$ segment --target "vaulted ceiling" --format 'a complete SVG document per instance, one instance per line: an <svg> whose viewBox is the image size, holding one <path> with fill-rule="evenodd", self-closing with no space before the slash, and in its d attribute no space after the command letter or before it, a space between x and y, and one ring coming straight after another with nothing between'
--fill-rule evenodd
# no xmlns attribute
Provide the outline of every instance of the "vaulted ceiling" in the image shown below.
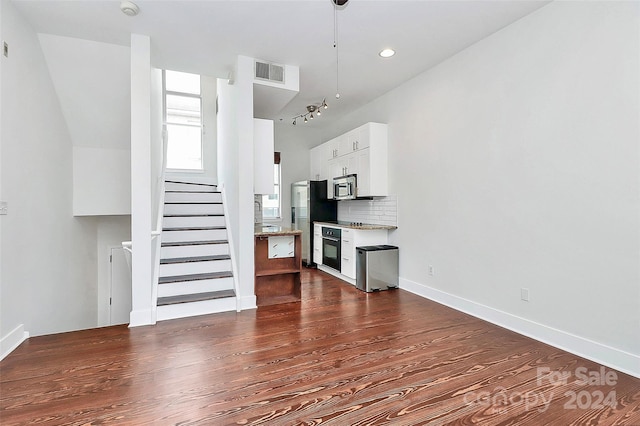
<svg viewBox="0 0 640 426"><path fill-rule="evenodd" d="M332 0L183 1L136 0L140 10L139 16L130 17L120 12L120 1L110 0L63 1L58 0L12 0L36 31L128 46L131 33L150 35L152 42L152 63L157 67L227 78L239 54L281 64L294 65L300 67L300 93L282 110L264 112L262 118L289 119L305 110L307 104L320 102L325 97L331 106L321 120L314 120L314 127L329 124L331 119L361 106L480 40L545 5L548 1L466 1L352 0L335 12ZM339 67L337 72L334 43L334 16L337 20ZM384 47L393 47L397 54L385 60L377 55ZM339 78L340 100L335 99L337 74Z"/></svg>

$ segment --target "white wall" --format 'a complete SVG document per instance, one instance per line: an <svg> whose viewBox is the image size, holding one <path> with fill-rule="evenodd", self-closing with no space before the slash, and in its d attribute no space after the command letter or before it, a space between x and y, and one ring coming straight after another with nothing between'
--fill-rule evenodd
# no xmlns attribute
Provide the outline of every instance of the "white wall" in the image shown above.
<svg viewBox="0 0 640 426"><path fill-rule="evenodd" d="M290 121L276 122L275 129L275 151L281 151L281 184L282 188L281 197L282 218L281 222L283 226L291 226L291 184L298 181L310 179L309 166L309 147L319 144L322 140L319 131L313 128L300 126L293 126Z"/></svg>
<svg viewBox="0 0 640 426"><path fill-rule="evenodd" d="M90 220L74 218L72 214L72 142L36 35L10 1L2 0L2 38L10 45L10 57L2 59L2 120L0 130L2 137L1 178L2 196L9 204L9 216L2 216L1 315L0 335L5 338L23 324L23 330L36 335L93 327L96 323L96 292L95 223Z"/></svg>
<svg viewBox="0 0 640 426"><path fill-rule="evenodd" d="M152 72L150 60L151 54L150 37L132 33L131 38L131 197L131 214L132 262L132 309L130 326L137 326L155 323L155 303L152 299L152 252L151 233L152 229L151 184L151 96Z"/></svg>
<svg viewBox="0 0 640 426"><path fill-rule="evenodd" d="M218 131L218 183L224 187L227 202L226 206L230 223L229 229L234 245L234 252L237 262L241 304L243 309L255 307L254 276L253 165L253 59L238 55L235 73L235 81L233 85L228 85L226 80L218 79L218 102L219 110L217 119Z"/></svg>
<svg viewBox="0 0 640 426"><path fill-rule="evenodd" d="M97 148L93 147L73 146L73 214L77 216L98 215L131 215L131 164L130 160L131 156L130 149Z"/></svg>
<svg viewBox="0 0 640 426"><path fill-rule="evenodd" d="M52 79L69 132L74 146L99 148L130 149L130 127L131 123L130 106L130 47L47 34L38 34L49 72Z"/></svg>
<svg viewBox="0 0 640 426"><path fill-rule="evenodd" d="M615 2L554 2L474 45L345 118L336 128L336 134L370 120L389 123L390 192L398 194L398 230L392 234L392 242L400 246L400 271L403 287L439 300L595 360L640 376L640 366L639 185L639 4ZM530 302L520 301L520 288L529 288ZM427 274L429 263L434 266L434 277Z"/></svg>

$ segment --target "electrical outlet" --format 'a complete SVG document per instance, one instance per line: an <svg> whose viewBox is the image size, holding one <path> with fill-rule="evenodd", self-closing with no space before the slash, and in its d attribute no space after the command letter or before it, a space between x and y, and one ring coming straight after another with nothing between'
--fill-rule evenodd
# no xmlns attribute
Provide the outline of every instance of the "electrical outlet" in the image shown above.
<svg viewBox="0 0 640 426"><path fill-rule="evenodd" d="M527 288L521 288L521 300L524 301L529 301L529 289Z"/></svg>
<svg viewBox="0 0 640 426"><path fill-rule="evenodd" d="M428 272L429 276L434 276L434 269L433 265L428 265Z"/></svg>

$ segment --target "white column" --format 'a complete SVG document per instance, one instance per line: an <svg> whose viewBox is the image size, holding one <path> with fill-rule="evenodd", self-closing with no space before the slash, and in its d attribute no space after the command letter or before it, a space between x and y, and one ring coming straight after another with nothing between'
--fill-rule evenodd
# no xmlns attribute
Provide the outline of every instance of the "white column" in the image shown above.
<svg viewBox="0 0 640 426"><path fill-rule="evenodd" d="M132 33L131 38L131 198L132 276L132 311L130 317L130 327L153 324L152 276L151 251L152 212L151 205L151 75L150 52L150 37Z"/></svg>

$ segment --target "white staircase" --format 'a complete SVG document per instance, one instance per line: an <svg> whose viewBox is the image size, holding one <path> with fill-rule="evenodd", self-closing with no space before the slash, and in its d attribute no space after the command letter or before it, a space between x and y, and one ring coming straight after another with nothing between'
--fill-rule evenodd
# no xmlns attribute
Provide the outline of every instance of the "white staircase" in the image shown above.
<svg viewBox="0 0 640 426"><path fill-rule="evenodd" d="M236 298L230 253L221 194L213 184L165 181L164 211L161 240L160 264L157 295L157 321L219 312L236 310Z"/></svg>

